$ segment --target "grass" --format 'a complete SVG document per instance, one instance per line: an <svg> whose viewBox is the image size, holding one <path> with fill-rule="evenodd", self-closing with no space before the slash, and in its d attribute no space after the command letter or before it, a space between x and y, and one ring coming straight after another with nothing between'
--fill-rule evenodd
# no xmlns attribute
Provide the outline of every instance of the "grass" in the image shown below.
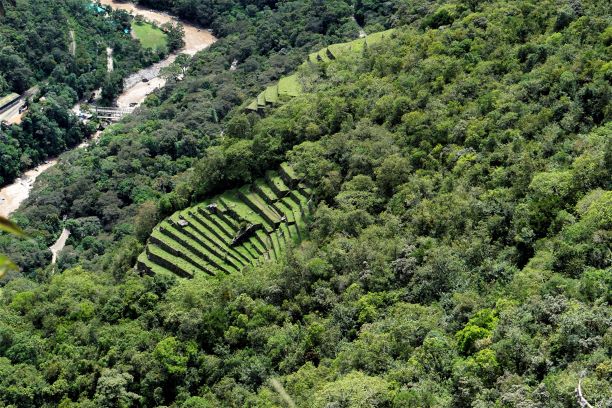
<svg viewBox="0 0 612 408"><path fill-rule="evenodd" d="M280 226L279 230L282 234L282 238L279 238L284 242L284 246L292 242L291 236L288 227L286 223L282 223Z"/></svg>
<svg viewBox="0 0 612 408"><path fill-rule="evenodd" d="M281 166L282 169L291 179L296 180L299 178L297 174L293 168L289 165L286 163L282 163Z"/></svg>
<svg viewBox="0 0 612 408"><path fill-rule="evenodd" d="M324 48L318 52L319 60L323 62L329 62L330 60L330 59L327 52L328 48Z"/></svg>
<svg viewBox="0 0 612 408"><path fill-rule="evenodd" d="M255 236L251 237L250 241L249 241L251 245L252 246L258 250L258 252L264 253L268 250L267 246L262 244L260 240L264 238L260 236L259 240L258 238L258 234L256 232Z"/></svg>
<svg viewBox="0 0 612 408"><path fill-rule="evenodd" d="M144 265L151 270L151 272L157 275L175 276L175 274L167 269L161 266L154 263L148 259L146 252L142 252L138 258L138 262Z"/></svg>
<svg viewBox="0 0 612 408"><path fill-rule="evenodd" d="M192 215L185 212L183 215L184 219L190 224L185 229L195 235L206 245L216 249L216 251L226 251L230 249L225 241L217 239L211 239L210 234L211 230L214 226L214 223L210 223L203 217L204 221L196 217L199 213ZM221 234L221 230L215 229L216 234Z"/></svg>
<svg viewBox="0 0 612 408"><path fill-rule="evenodd" d="M269 103L277 103L279 98L279 90L277 85L272 85L267 88L264 92L265 101Z"/></svg>
<svg viewBox="0 0 612 408"><path fill-rule="evenodd" d="M225 258L226 261L235 265L242 263L245 263L227 248L223 248L214 244L213 241L208 240L206 233L202 234L197 230L187 227L182 230L192 236L192 240L197 244L196 248L203 254L207 256L211 253L215 258L220 260Z"/></svg>
<svg viewBox="0 0 612 408"><path fill-rule="evenodd" d="M284 77L279 80L278 87L278 92L279 96L287 96L292 97L299 96L302 92L302 87L299 81L297 74L292 74L294 75Z"/></svg>
<svg viewBox="0 0 612 408"><path fill-rule="evenodd" d="M212 240L213 240L225 243L229 242L231 239L231 237L226 235L223 231L219 230L215 225L204 217L198 212L194 212L193 217L198 223L202 228L210 233L207 235L212 235Z"/></svg>
<svg viewBox="0 0 612 408"><path fill-rule="evenodd" d="M160 29L148 23L132 21L131 27L134 35L141 43L144 48L155 49L162 49L167 48L167 35Z"/></svg>
<svg viewBox="0 0 612 408"><path fill-rule="evenodd" d="M201 267L196 260L200 257L190 249L182 244L174 238L175 237L186 243L193 248L197 249L185 236L170 228L173 228L168 224L163 224L165 231L157 230L153 232L153 236L169 248L177 253L176 255L171 253L169 255L177 256L192 266L190 268L201 269ZM172 237L165 234L170 234L174 236Z"/></svg>
<svg viewBox="0 0 612 408"><path fill-rule="evenodd" d="M178 242L165 235L162 235L163 239L158 236L166 244L181 252L194 263L200 266L202 263L210 265L210 268L216 269L218 267L226 272L231 272L235 267L228 264L226 260L218 257L210 251L181 232L180 228L175 228L167 224L165 226L167 231L184 242L198 252L199 254L195 253L186 246L182 245Z"/></svg>
<svg viewBox="0 0 612 408"><path fill-rule="evenodd" d="M309 187L307 186L303 183L299 183L298 186L299 191L302 191L306 196L310 196L313 194L313 190Z"/></svg>
<svg viewBox="0 0 612 408"><path fill-rule="evenodd" d="M278 198L272 189L267 184L263 179L261 179L256 181L257 186L266 197L270 200L275 200Z"/></svg>
<svg viewBox="0 0 612 408"><path fill-rule="evenodd" d="M263 252L265 252L270 249L270 245L268 237L263 231L259 230L260 231L256 231L255 238L256 244L253 244L259 247Z"/></svg>
<svg viewBox="0 0 612 408"><path fill-rule="evenodd" d="M181 270L185 273L192 276L196 272L196 268L195 268L190 264L182 259L168 253L164 251L155 245L149 244L149 251L154 255L158 257L163 259L170 264Z"/></svg>
<svg viewBox="0 0 612 408"><path fill-rule="evenodd" d="M259 94L257 98L257 103L258 107L265 107L266 103L265 98L265 92L263 92Z"/></svg>
<svg viewBox="0 0 612 408"><path fill-rule="evenodd" d="M176 230L185 236L185 241L201 252L201 253L215 262L219 261L223 263L231 264L235 267L239 268L244 261L233 253L229 247L217 243L220 241L212 241L207 238L207 235L200 230L195 228L196 220L192 219L186 212L183 216L185 220L189 222L189 225L183 228L176 228ZM183 232L191 234L194 238L186 236Z"/></svg>
<svg viewBox="0 0 612 408"><path fill-rule="evenodd" d="M292 214L293 221L298 222L301 217L301 210L300 205L296 203L288 197L286 197L281 201L285 207L289 209L291 216Z"/></svg>
<svg viewBox="0 0 612 408"><path fill-rule="evenodd" d="M363 51L366 46L370 46L379 43L392 35L394 29L375 33L369 35L364 38L360 38L349 42L334 44L313 53L309 54L308 59L304 64L316 64L320 62L328 62L331 60L330 55L335 59L351 53L359 53ZM251 101L245 109L255 111L264 108L269 104L275 104L300 95L304 92L297 73L280 78L278 84L269 86L257 96L256 100Z"/></svg>
<svg viewBox="0 0 612 408"><path fill-rule="evenodd" d="M294 243L298 245L301 240L301 237L299 227L298 229L298 224L291 224L289 227L292 237Z"/></svg>
<svg viewBox="0 0 612 408"><path fill-rule="evenodd" d="M328 49L335 58L338 58L349 53L354 53L363 51L365 45L371 46L377 44L390 37L394 31L394 29L374 33L363 38L357 39L350 42L335 44L329 46ZM320 50L319 55L325 60L323 54L325 54L325 50Z"/></svg>
<svg viewBox="0 0 612 408"><path fill-rule="evenodd" d="M257 250L250 241L246 241L243 245L243 246L249 253L253 254L253 259L257 259L259 257L259 253Z"/></svg>
<svg viewBox="0 0 612 408"><path fill-rule="evenodd" d="M272 227L273 223L279 220L278 216L259 196L254 193L253 194L247 186L240 188L240 191L244 196L246 200L251 204L250 208L258 214L262 218Z"/></svg>
<svg viewBox="0 0 612 408"><path fill-rule="evenodd" d="M283 194L289 191L289 189L283 181L281 177L275 173L269 175L268 179L272 185L271 187L272 187L278 191L282 194Z"/></svg>
<svg viewBox="0 0 612 408"><path fill-rule="evenodd" d="M339 44L334 44L329 46L328 48L331 53L334 57L335 58L337 58L343 54L350 52L352 49L352 43L343 43Z"/></svg>
<svg viewBox="0 0 612 408"><path fill-rule="evenodd" d="M283 214L286 218L288 222L293 222L295 221L294 216L292 209L288 206L281 200L282 201L278 201L275 205Z"/></svg>
<svg viewBox="0 0 612 408"><path fill-rule="evenodd" d="M221 196L223 199L229 206L232 209L243 219L248 223L255 224L267 224L267 223L260 214L259 214L253 210L244 202L237 196L236 191L230 191L225 193Z"/></svg>
<svg viewBox="0 0 612 408"><path fill-rule="evenodd" d="M392 35L395 30L396 29L391 29L389 30L383 31L371 34L366 37L366 41L369 46L379 43L388 38Z"/></svg>
<svg viewBox="0 0 612 408"><path fill-rule="evenodd" d="M289 199L295 203L300 209L306 209L308 208L307 201L308 203L308 198L304 197L300 191L298 190L292 190L288 198Z"/></svg>
<svg viewBox="0 0 612 408"><path fill-rule="evenodd" d="M248 110L251 110L256 111L258 108L258 102L257 100L253 100L247 107Z"/></svg>
<svg viewBox="0 0 612 408"><path fill-rule="evenodd" d="M281 243L277 231L275 231L269 236L271 236L273 245L273 249L275 254L275 258L278 259L280 258L282 249Z"/></svg>
<svg viewBox="0 0 612 408"><path fill-rule="evenodd" d="M235 235L235 229L228 225L224 222L216 215L205 210L200 208L199 214L204 218L217 227L217 229L224 233L227 236L231 238Z"/></svg>

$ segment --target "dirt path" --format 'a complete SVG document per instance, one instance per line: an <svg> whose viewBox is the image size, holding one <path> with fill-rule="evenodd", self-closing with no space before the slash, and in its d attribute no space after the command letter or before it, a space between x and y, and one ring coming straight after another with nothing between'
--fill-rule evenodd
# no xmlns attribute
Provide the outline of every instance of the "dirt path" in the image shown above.
<svg viewBox="0 0 612 408"><path fill-rule="evenodd" d="M113 72L114 68L113 53L113 48L109 47L106 48L107 56L107 72L109 73Z"/></svg>
<svg viewBox="0 0 612 408"><path fill-rule="evenodd" d="M68 239L70 235L70 231L65 228L64 228L59 238L58 239L49 249L52 253L52 262L50 263L55 264L57 261L58 255L65 246Z"/></svg>
<svg viewBox="0 0 612 408"><path fill-rule="evenodd" d="M359 38L363 38L367 36L367 34L363 28L362 25L361 27L354 16L352 18L353 20L359 28Z"/></svg>
<svg viewBox="0 0 612 408"><path fill-rule="evenodd" d="M76 54L76 41L75 34L74 30L70 30L69 33L71 41L69 48L69 50L72 56L75 56Z"/></svg>

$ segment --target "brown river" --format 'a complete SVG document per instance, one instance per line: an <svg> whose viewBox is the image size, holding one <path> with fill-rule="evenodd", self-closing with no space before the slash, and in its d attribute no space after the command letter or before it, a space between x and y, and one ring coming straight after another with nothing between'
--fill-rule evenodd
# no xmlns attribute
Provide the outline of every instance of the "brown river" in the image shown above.
<svg viewBox="0 0 612 408"><path fill-rule="evenodd" d="M156 89L165 86L165 81L160 75L161 69L171 64L180 52L192 55L208 47L217 40L208 30L187 23L183 23L185 35L185 47L176 53L171 54L165 59L126 78L124 84L124 91L117 99L117 106L122 107L127 107L131 104L139 104L151 93ZM56 164L57 160L53 159L26 172L12 184L0 189L0 216L8 217L11 213L18 209L22 202L27 199L37 177L49 168ZM112 0L101 0L100 3L111 6L116 9L123 9L134 15L140 15L149 21L161 25L168 22L174 23L179 20L169 14L138 6L131 3L123 3ZM85 147L89 143L84 143L75 148ZM144 78L148 82L143 82Z"/></svg>

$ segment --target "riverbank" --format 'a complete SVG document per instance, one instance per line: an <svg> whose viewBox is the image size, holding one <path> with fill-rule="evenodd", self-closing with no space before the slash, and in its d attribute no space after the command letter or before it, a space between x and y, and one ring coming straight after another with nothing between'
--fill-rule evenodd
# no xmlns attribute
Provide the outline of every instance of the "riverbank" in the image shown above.
<svg viewBox="0 0 612 408"><path fill-rule="evenodd" d="M175 17L167 13L158 11L130 3L125 3L112 0L100 0L101 4L110 6L114 9L119 9L124 10L134 15L139 15L150 21L155 23L160 26L166 23L174 23L181 22L183 25L185 36L184 35L185 46L180 52L192 55L214 43L216 39L212 33L205 29L180 21Z"/></svg>
<svg viewBox="0 0 612 408"><path fill-rule="evenodd" d="M160 76L161 70L171 65L180 53L184 53L192 56L211 45L216 41L216 37L212 33L207 30L187 23L182 22L184 31L184 40L185 44L183 48L171 54L163 60L147 68L145 68L131 75L124 80L124 90L121 95L117 98L116 103L118 107L125 108L140 104L149 94L166 85L166 80ZM176 24L178 20L169 14L157 11L131 3L123 3L112 0L102 0L101 4L110 6L115 9L120 9L128 12L134 15L139 15L159 26L168 23Z"/></svg>

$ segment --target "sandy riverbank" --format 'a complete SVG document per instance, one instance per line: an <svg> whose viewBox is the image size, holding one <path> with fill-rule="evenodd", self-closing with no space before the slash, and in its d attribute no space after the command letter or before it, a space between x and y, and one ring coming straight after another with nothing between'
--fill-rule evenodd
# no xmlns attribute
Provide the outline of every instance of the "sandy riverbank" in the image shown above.
<svg viewBox="0 0 612 408"><path fill-rule="evenodd" d="M117 106L125 108L142 103L147 95L164 86L166 81L159 76L162 69L172 64L179 53L185 53L192 56L196 53L212 45L216 40L213 34L207 30L187 23L182 22L185 34L184 36L185 46L180 50L170 55L165 59L126 78L124 82L124 92L118 97L116 102ZM101 0L102 4L109 5L115 9L121 9L129 12L134 15L141 15L146 19L161 26L166 23L178 23L177 19L169 14L138 6L132 3L123 3L112 0Z"/></svg>
<svg viewBox="0 0 612 408"><path fill-rule="evenodd" d="M176 23L180 21L177 18L167 13L157 11L136 5L132 3L124 3L111 0L101 0L100 4L109 5L115 9L121 9L130 12L131 14L144 16L142 17L161 26L166 23ZM183 24L185 33L185 46L180 52L186 53L192 55L214 43L217 39L209 31L184 22L180 22Z"/></svg>
<svg viewBox="0 0 612 408"><path fill-rule="evenodd" d="M6 217L18 208L25 199L27 199L35 181L38 176L49 168L56 164L57 160L53 159L33 169L26 172L12 184L0 189L0 216Z"/></svg>

